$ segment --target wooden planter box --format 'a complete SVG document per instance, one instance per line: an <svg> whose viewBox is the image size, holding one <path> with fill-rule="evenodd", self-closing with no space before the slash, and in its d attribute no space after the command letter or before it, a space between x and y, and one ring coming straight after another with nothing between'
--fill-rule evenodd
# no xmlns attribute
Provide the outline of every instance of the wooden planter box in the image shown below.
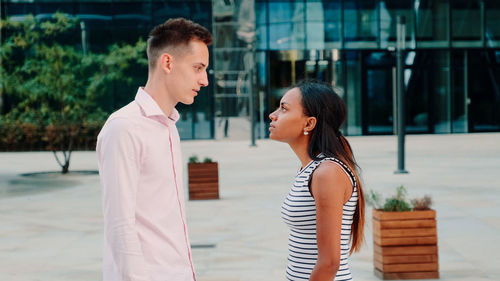
<svg viewBox="0 0 500 281"><path fill-rule="evenodd" d="M216 161L211 163L188 163L189 192L189 200L215 199L219 199L219 188L218 165Z"/></svg>
<svg viewBox="0 0 500 281"><path fill-rule="evenodd" d="M405 279L435 279L439 278L438 254L436 220L436 212L432 210L404 212L386 212L378 210L373 210L373 225L374 259L375 275L384 280Z"/></svg>

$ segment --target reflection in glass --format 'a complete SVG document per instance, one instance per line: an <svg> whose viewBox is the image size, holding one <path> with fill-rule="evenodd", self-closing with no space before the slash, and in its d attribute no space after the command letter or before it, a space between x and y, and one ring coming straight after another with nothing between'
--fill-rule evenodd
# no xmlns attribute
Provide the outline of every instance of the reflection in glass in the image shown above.
<svg viewBox="0 0 500 281"><path fill-rule="evenodd" d="M346 0L344 3L344 29L345 41L356 41L375 42L378 34L378 15L376 7L376 2L373 0Z"/></svg>
<svg viewBox="0 0 500 281"><path fill-rule="evenodd" d="M270 44L269 48L272 50L281 50L298 49L302 50L305 48L304 35L304 22L296 23L288 22L290 23L280 23L270 24L269 30Z"/></svg>
<svg viewBox="0 0 500 281"><path fill-rule="evenodd" d="M449 38L449 7L448 0L422 0L416 3L415 2L416 18L416 26L417 46L428 47L447 47Z"/></svg>
<svg viewBox="0 0 500 281"><path fill-rule="evenodd" d="M479 1L462 0L451 0L452 8L452 40L465 40L474 41L481 40L481 29L482 25L481 20L482 19L481 14L480 8Z"/></svg>
<svg viewBox="0 0 500 281"><path fill-rule="evenodd" d="M362 120L361 103L362 105L361 85L363 84L361 72L361 51L345 51L345 57L347 82L346 83L346 94L347 114L346 127L348 135L362 135Z"/></svg>
<svg viewBox="0 0 500 281"><path fill-rule="evenodd" d="M387 134L392 132L393 126L393 107L392 103L394 86L393 88L394 74L393 67L395 63L394 53L384 52L369 52L364 57L364 63L365 67L364 72L366 78L364 80L365 85L363 89L365 90L364 97L366 100L366 110L367 134Z"/></svg>
<svg viewBox="0 0 500 281"><path fill-rule="evenodd" d="M430 131L429 120L429 95L430 97L429 83L434 74L429 62L432 58L427 51L412 51L407 52L405 60L406 68L404 72L404 78L406 90L406 101L408 106L406 116L406 131L409 133L427 133Z"/></svg>
<svg viewBox="0 0 500 281"><path fill-rule="evenodd" d="M383 0L379 2L380 26L380 47L385 48L390 45L395 46L396 37L397 17L400 15L405 17L405 32L406 36L405 40L413 42L413 44L406 44L407 48L414 47L414 40L415 36L414 31L414 19L412 7L413 0ZM390 41L393 44L389 44Z"/></svg>
<svg viewBox="0 0 500 281"><path fill-rule="evenodd" d="M314 1L310 3L308 0L306 7L306 28L305 32L306 44L306 49L324 49L324 28L324 14L323 3Z"/></svg>
<svg viewBox="0 0 500 281"><path fill-rule="evenodd" d="M434 71L432 87L431 89L434 102L434 133L451 133L451 124L450 120L451 112L450 90L449 71L449 56L448 51L435 51L433 54L432 68Z"/></svg>
<svg viewBox="0 0 500 281"><path fill-rule="evenodd" d="M500 130L500 100L500 52L491 50L486 51L482 50L468 50L469 83L469 96L471 100L470 107L471 122L470 126L471 130L476 132L495 131Z"/></svg>
<svg viewBox="0 0 500 281"><path fill-rule="evenodd" d="M468 75L468 51L457 50L452 52L452 65L451 69L452 87L452 100L453 104L452 109L452 131L455 133L466 133L468 130Z"/></svg>
<svg viewBox="0 0 500 281"><path fill-rule="evenodd" d="M323 3L324 15L325 22L324 23L324 34L325 46L328 48L340 48L342 39L342 11L341 0L327 1Z"/></svg>
<svg viewBox="0 0 500 281"><path fill-rule="evenodd" d="M485 1L485 10L486 24L485 37L487 41L487 46L492 47L500 47L500 1Z"/></svg>

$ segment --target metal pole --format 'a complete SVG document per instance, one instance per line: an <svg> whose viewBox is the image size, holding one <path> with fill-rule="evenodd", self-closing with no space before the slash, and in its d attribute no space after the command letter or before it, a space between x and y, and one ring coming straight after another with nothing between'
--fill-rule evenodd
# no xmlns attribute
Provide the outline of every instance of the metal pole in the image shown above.
<svg viewBox="0 0 500 281"><path fill-rule="evenodd" d="M82 50L84 55L86 56L87 54L87 39L86 26L84 21L82 21L80 22L81 34Z"/></svg>
<svg viewBox="0 0 500 281"><path fill-rule="evenodd" d="M394 172L397 174L405 174L409 172L405 170L405 103L404 69L403 55L405 47L405 16L397 16L397 45L396 49L397 69L397 101L398 109L397 107L398 119L397 123L398 131L398 169Z"/></svg>
<svg viewBox="0 0 500 281"><path fill-rule="evenodd" d="M250 117L251 137L251 145L249 146L255 147L256 145L256 137L255 130L256 132L255 115L254 92L253 81L253 70L250 70L248 75L250 75L250 80L248 81L249 85L248 87L249 91L249 103Z"/></svg>
<svg viewBox="0 0 500 281"><path fill-rule="evenodd" d="M259 125L260 133L260 139L264 139L265 135L264 114L264 93L263 91L259 91L259 116L260 120Z"/></svg>
<svg viewBox="0 0 500 281"><path fill-rule="evenodd" d="M397 113L398 108L397 99L398 101L397 94L398 96L397 85L397 71L396 67L392 67L392 77L393 81L392 85L393 93L393 118L393 134L396 135L398 134L398 124L397 120L398 112Z"/></svg>

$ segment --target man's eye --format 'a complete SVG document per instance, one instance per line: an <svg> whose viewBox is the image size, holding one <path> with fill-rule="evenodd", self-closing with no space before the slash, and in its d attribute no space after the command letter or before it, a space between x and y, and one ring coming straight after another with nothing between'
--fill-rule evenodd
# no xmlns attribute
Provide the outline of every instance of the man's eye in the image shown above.
<svg viewBox="0 0 500 281"><path fill-rule="evenodd" d="M281 110L284 111L288 110L283 106L281 106Z"/></svg>

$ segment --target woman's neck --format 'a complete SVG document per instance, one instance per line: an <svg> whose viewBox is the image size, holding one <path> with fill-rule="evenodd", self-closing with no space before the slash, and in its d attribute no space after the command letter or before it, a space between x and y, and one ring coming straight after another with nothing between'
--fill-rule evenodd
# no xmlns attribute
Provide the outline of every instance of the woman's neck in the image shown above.
<svg viewBox="0 0 500 281"><path fill-rule="evenodd" d="M308 139L304 140L306 141L302 140L292 143L289 143L290 146L299 159L302 165L301 169L302 169L312 160L308 153Z"/></svg>

